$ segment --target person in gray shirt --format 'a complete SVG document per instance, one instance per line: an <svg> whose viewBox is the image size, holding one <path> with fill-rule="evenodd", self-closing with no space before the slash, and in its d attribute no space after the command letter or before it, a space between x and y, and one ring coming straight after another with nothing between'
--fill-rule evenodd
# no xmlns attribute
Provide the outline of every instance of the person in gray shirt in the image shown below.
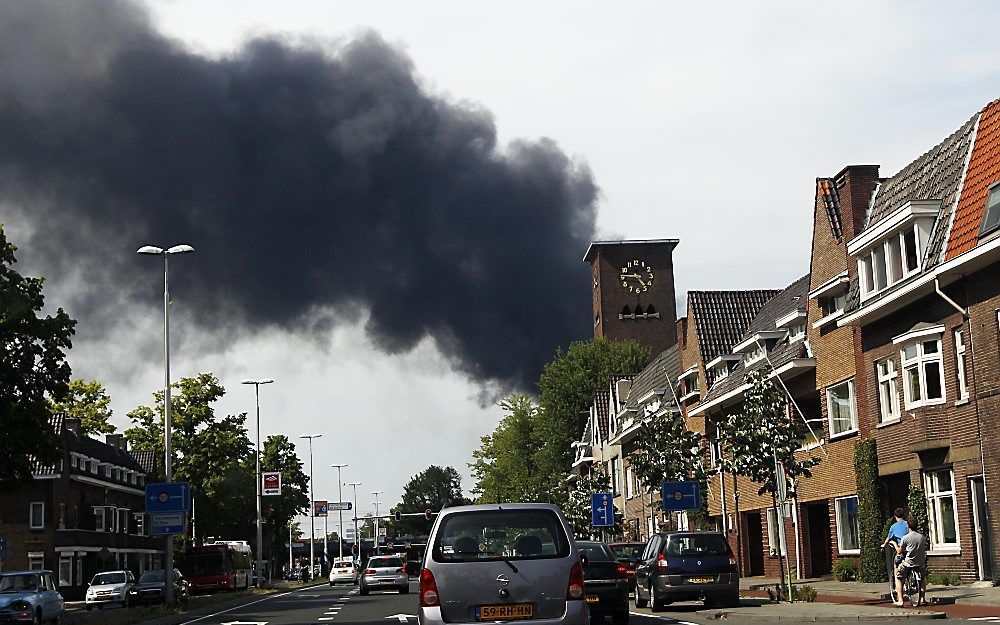
<svg viewBox="0 0 1000 625"><path fill-rule="evenodd" d="M903 581L913 569L923 573L926 563L927 540L924 535L916 531L911 523L908 531L900 540L896 548L897 552L903 559L898 563L896 578L897 599L896 606L902 606L903 588ZM921 574L919 597L917 605L923 605L927 602L925 598L926 584L926 576Z"/></svg>

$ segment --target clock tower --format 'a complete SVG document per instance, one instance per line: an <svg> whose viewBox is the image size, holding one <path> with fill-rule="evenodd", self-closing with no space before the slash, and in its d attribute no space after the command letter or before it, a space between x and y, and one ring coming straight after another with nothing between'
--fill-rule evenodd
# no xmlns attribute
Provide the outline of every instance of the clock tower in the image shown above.
<svg viewBox="0 0 1000 625"><path fill-rule="evenodd" d="M676 310L672 253L679 239L656 239L649 240L594 241L583 259L592 266L593 317L595 338L606 338L610 340L635 340L652 351L653 356L677 343Z"/></svg>

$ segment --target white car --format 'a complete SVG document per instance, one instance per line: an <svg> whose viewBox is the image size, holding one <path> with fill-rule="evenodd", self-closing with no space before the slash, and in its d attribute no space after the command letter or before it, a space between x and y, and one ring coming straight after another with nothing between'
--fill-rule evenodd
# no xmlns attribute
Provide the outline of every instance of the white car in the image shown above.
<svg viewBox="0 0 1000 625"><path fill-rule="evenodd" d="M88 611L95 606L116 605L123 607L130 605L135 596L135 579L131 571L125 570L109 571L96 574L88 586L85 597L85 603Z"/></svg>
<svg viewBox="0 0 1000 625"><path fill-rule="evenodd" d="M352 559L336 559L332 564L329 575L329 582L331 586L340 583L347 583L352 584L356 583L358 578L357 573L357 568Z"/></svg>

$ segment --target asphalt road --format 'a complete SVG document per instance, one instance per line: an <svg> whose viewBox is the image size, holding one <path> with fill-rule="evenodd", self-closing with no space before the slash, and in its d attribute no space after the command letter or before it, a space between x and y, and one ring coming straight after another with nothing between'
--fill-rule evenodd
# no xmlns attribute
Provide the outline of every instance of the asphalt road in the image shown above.
<svg viewBox="0 0 1000 625"><path fill-rule="evenodd" d="M409 595L401 595L394 592L374 593L364 597L358 595L356 586L322 586L273 595L239 607L224 610L185 621L182 625L320 625L328 623L332 625L416 625L417 583L411 582ZM630 625L719 625L719 621L710 619L696 612L703 608L699 602L673 604L668 611L654 615L645 610L636 610L633 605ZM950 618L947 623L969 625L1000 625L999 616L996 620L965 621ZM728 623L751 622L751 619L729 617ZM927 625L944 623L939 621L926 621ZM909 625L915 625L916 621L904 621ZM886 625L884 620L877 625Z"/></svg>

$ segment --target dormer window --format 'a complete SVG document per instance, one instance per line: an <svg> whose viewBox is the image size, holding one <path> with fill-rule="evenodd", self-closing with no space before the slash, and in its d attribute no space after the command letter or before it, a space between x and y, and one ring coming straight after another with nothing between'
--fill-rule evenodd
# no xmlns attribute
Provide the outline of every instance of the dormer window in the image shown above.
<svg viewBox="0 0 1000 625"><path fill-rule="evenodd" d="M920 271L922 259L926 251L928 239L940 206L939 200L926 201L911 201L897 211L851 241L848 246L848 252L857 259L861 297L865 299L875 296L888 288Z"/></svg>
<svg viewBox="0 0 1000 625"><path fill-rule="evenodd" d="M678 385L680 388L680 402L686 402L700 397L700 386L697 366L692 366L682 373L678 378Z"/></svg>
<svg viewBox="0 0 1000 625"><path fill-rule="evenodd" d="M988 234L1000 228L1000 181L993 184L988 193L987 199L980 231L980 236Z"/></svg>
<svg viewBox="0 0 1000 625"><path fill-rule="evenodd" d="M734 346L733 351L740 355L740 357L745 365L750 365L766 359L768 353L778 340L784 337L786 333L784 330L775 330L773 331L761 331L755 333Z"/></svg>
<svg viewBox="0 0 1000 625"><path fill-rule="evenodd" d="M821 318L812 324L814 328L819 328L833 321L842 314L846 307L846 301L849 285L848 273L844 271L821 285L809 293L809 298L815 300L821 314Z"/></svg>
<svg viewBox="0 0 1000 625"><path fill-rule="evenodd" d="M736 362L742 358L739 354L724 354L705 364L709 380L709 384L713 385L720 380L724 379L728 376Z"/></svg>

